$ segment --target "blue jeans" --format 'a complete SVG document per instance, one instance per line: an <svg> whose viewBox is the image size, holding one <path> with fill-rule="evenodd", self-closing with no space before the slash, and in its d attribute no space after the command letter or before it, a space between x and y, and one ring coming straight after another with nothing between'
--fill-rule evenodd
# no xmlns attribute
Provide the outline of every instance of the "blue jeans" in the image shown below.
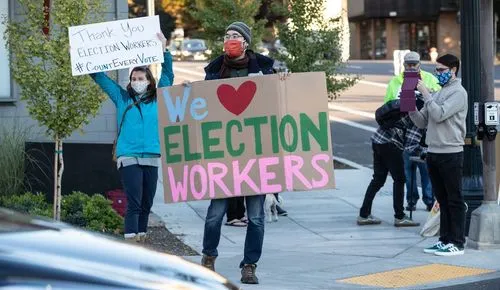
<svg viewBox="0 0 500 290"><path fill-rule="evenodd" d="M261 257L264 235L264 224L265 217L264 208L265 195L256 195L254 196L246 196L245 199L249 223L248 223L244 249L244 257L240 264L240 268L245 264L256 264ZM205 224L202 253L208 256L218 256L217 248L219 244L221 233L221 229L223 218L226 213L228 199L216 199L211 201L206 217Z"/></svg>
<svg viewBox="0 0 500 290"><path fill-rule="evenodd" d="M407 194L406 199L408 204L416 205L419 198L416 176L416 168L412 173L412 163L410 160L411 154L404 150L403 154L406 182L406 190ZM417 167L420 173L421 179L423 202L427 205L433 206L434 200L432 191L432 187L429 176L427 165L425 162L417 162ZM412 175L414 180L413 193L411 191L411 179Z"/></svg>
<svg viewBox="0 0 500 290"><path fill-rule="evenodd" d="M156 191L158 176L158 167L137 165L131 165L118 169L121 175L123 187L127 197L127 208L124 222L125 224L125 234L147 233L148 220Z"/></svg>

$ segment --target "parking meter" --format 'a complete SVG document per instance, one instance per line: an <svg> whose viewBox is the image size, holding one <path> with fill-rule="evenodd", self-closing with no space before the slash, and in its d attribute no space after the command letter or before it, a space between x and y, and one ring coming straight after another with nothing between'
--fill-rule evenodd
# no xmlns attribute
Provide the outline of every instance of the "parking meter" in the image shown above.
<svg viewBox="0 0 500 290"><path fill-rule="evenodd" d="M484 105L484 120L485 130L484 134L488 139L489 141L493 141L495 138L497 133L497 129L496 127L500 124L499 117L499 103L495 102L486 102Z"/></svg>

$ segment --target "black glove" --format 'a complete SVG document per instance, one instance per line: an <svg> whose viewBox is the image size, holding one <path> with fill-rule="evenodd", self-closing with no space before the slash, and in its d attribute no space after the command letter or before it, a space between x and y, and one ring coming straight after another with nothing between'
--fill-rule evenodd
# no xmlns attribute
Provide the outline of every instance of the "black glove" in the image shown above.
<svg viewBox="0 0 500 290"><path fill-rule="evenodd" d="M420 157L422 160L426 160L427 153L426 152L422 152L420 155Z"/></svg>

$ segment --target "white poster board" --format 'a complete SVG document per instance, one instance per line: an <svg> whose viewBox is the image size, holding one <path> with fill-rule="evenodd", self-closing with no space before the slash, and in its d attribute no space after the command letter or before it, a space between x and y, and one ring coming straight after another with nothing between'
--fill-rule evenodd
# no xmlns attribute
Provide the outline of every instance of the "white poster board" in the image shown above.
<svg viewBox="0 0 500 290"><path fill-rule="evenodd" d="M163 53L162 44L156 34L160 32L159 16L152 16L84 25L69 27L69 39L70 45L72 72L73 76L127 68L146 65L163 62Z"/></svg>

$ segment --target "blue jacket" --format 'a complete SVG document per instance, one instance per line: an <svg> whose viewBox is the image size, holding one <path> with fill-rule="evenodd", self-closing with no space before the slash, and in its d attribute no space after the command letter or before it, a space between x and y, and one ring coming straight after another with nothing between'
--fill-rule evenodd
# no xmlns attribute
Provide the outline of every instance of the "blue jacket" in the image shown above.
<svg viewBox="0 0 500 290"><path fill-rule="evenodd" d="M130 157L156 157L160 156L160 145L158 131L158 124L157 101L139 104L141 111L135 106L128 110L125 116L125 120L119 137L117 141L116 153L117 157L123 156ZM128 105L133 103L134 101L127 91L106 75L104 72L92 74L90 75L95 81L110 98L116 106L116 110L117 124L120 124L124 113ZM174 77L172 65L172 56L167 50L164 54L164 62L162 65L161 77L158 83L158 87L172 86Z"/></svg>
<svg viewBox="0 0 500 290"><path fill-rule="evenodd" d="M273 68L274 60L270 58L257 53L252 53L254 52L250 51L250 57L248 65L248 73L250 74L262 72L264 74L273 74L274 72ZM210 80L221 79L220 72L224 57L225 56L221 55L208 64L205 68L206 75L205 80Z"/></svg>

